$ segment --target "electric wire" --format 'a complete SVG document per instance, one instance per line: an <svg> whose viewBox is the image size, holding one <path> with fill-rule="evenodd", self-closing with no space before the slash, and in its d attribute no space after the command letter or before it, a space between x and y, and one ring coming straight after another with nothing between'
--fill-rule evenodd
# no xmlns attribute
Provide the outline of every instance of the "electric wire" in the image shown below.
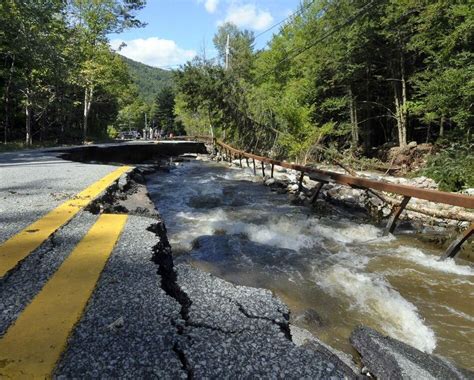
<svg viewBox="0 0 474 380"><path fill-rule="evenodd" d="M284 23L294 17L302 13L310 7L316 0L311 0L310 2L300 8L295 12L289 15L289 16L275 24L254 36L254 40L276 27Z"/></svg>
<svg viewBox="0 0 474 380"><path fill-rule="evenodd" d="M324 34L324 35L303 47L290 50L291 51L286 52L285 57L275 64L273 68L267 71L255 78L257 80L261 79L274 72L276 68L286 61L293 59L326 39L335 33L347 26L351 24L357 19L363 15L376 1L372 0L361 8L354 14L341 24L337 26L330 31Z"/></svg>

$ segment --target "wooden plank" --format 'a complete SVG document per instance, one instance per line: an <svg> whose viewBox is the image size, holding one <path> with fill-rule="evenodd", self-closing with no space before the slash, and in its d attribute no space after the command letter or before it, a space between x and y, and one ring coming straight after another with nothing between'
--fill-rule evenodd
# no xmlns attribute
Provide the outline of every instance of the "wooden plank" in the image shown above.
<svg viewBox="0 0 474 380"><path fill-rule="evenodd" d="M262 176L265 177L265 166L264 162L261 162L261 164Z"/></svg>

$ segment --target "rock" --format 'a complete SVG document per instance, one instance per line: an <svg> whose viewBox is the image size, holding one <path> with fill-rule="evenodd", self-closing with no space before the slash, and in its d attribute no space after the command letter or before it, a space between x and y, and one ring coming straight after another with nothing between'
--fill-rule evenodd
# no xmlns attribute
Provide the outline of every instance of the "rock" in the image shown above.
<svg viewBox="0 0 474 380"><path fill-rule="evenodd" d="M298 191L299 187L298 184L293 184L288 186L288 191L293 192L294 192Z"/></svg>
<svg viewBox="0 0 474 380"><path fill-rule="evenodd" d="M370 328L362 326L355 329L351 335L350 339L351 343L361 355L363 363L370 373L381 379L411 379L415 380L424 379L474 379L474 373L456 367L446 359L425 353L398 340L385 336Z"/></svg>
<svg viewBox="0 0 474 380"><path fill-rule="evenodd" d="M407 146L410 148L414 148L418 146L416 145L418 145L416 141L412 141L410 142L409 142Z"/></svg>
<svg viewBox="0 0 474 380"><path fill-rule="evenodd" d="M192 207L200 209L203 208L207 209L208 208L213 208L218 207L222 205L222 201L220 197L219 196L209 195L202 195L198 196L192 196L189 200L189 205Z"/></svg>
<svg viewBox="0 0 474 380"><path fill-rule="evenodd" d="M266 180L265 183L266 186L271 186L275 184L276 180L274 178L270 178Z"/></svg>
<svg viewBox="0 0 474 380"><path fill-rule="evenodd" d="M303 203L303 201L295 194L290 194L289 197L289 202L293 205L302 205Z"/></svg>
<svg viewBox="0 0 474 380"><path fill-rule="evenodd" d="M469 195L474 196L474 188L470 188L463 190L462 193Z"/></svg>
<svg viewBox="0 0 474 380"><path fill-rule="evenodd" d="M316 310L310 308L305 310L305 311L298 315L293 318L294 323L301 323L305 325L306 326L315 326L320 327L324 324L323 323L322 319Z"/></svg>
<svg viewBox="0 0 474 380"><path fill-rule="evenodd" d="M113 331L115 330L122 329L120 328L124 327L124 319L123 317L119 317L119 318L107 326L108 329Z"/></svg>

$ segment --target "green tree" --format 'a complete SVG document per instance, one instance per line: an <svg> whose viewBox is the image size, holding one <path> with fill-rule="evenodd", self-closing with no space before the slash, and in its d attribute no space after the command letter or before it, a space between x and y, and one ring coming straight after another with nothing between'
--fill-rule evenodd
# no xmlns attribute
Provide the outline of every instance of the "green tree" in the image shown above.
<svg viewBox="0 0 474 380"><path fill-rule="evenodd" d="M3 94L3 98L5 114L4 125L4 138L6 142L9 120L11 97L11 90L13 85L21 94L23 107L25 115L25 143L30 146L33 140L32 131L33 114L39 98L47 98L49 102L55 98L54 89L50 84L57 68L62 64L62 51L64 39L65 23L62 17L63 3L58 0L41 0L33 2L19 2L11 0L7 0L0 5L0 23L5 26L1 29L0 35L2 50L8 69L8 77Z"/></svg>
<svg viewBox="0 0 474 380"><path fill-rule="evenodd" d="M157 95L155 101L155 110L153 118L156 126L167 133L171 132L176 133L175 128L175 117L174 113L175 101L175 95L173 89L170 87L163 87Z"/></svg>
<svg viewBox="0 0 474 380"><path fill-rule="evenodd" d="M254 39L254 33L247 30L241 30L235 25L229 22L227 22L219 26L218 30L213 39L214 44L218 52L219 61L224 65L226 58L226 51L227 39L229 39L229 60L228 65L230 70L239 78L250 79L251 71L254 59L253 49Z"/></svg>
<svg viewBox="0 0 474 380"><path fill-rule="evenodd" d="M145 0L69 0L69 19L73 22L77 39L76 44L80 47L81 63L78 75L79 83L84 90L83 111L83 139L87 139L88 119L96 88L104 85L106 80L113 77L108 65L110 52L107 42L107 35L111 33L117 33L129 28L144 26L135 16L136 11L143 8L145 4Z"/></svg>

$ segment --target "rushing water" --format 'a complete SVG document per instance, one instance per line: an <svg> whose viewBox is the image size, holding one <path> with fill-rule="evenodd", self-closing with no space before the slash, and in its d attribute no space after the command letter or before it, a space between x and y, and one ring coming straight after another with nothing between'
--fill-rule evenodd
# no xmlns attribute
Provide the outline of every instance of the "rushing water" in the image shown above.
<svg viewBox="0 0 474 380"><path fill-rule="evenodd" d="M169 173L160 172L148 180L149 191L166 224L173 251L179 258L237 284L271 289L289 305L295 324L310 330L317 337L336 348L351 352L348 338L354 327L360 324L367 325L429 353L436 353L449 358L465 368L474 369L472 354L474 350L474 267L471 263L452 260L437 262L440 250L420 243L415 237L406 235L382 237L382 231L359 216L351 218L347 210L330 207L324 213L311 211L308 207L289 205L287 196L278 194L261 185L261 179L253 176L249 169L232 168L213 162L194 161L181 164Z"/></svg>

